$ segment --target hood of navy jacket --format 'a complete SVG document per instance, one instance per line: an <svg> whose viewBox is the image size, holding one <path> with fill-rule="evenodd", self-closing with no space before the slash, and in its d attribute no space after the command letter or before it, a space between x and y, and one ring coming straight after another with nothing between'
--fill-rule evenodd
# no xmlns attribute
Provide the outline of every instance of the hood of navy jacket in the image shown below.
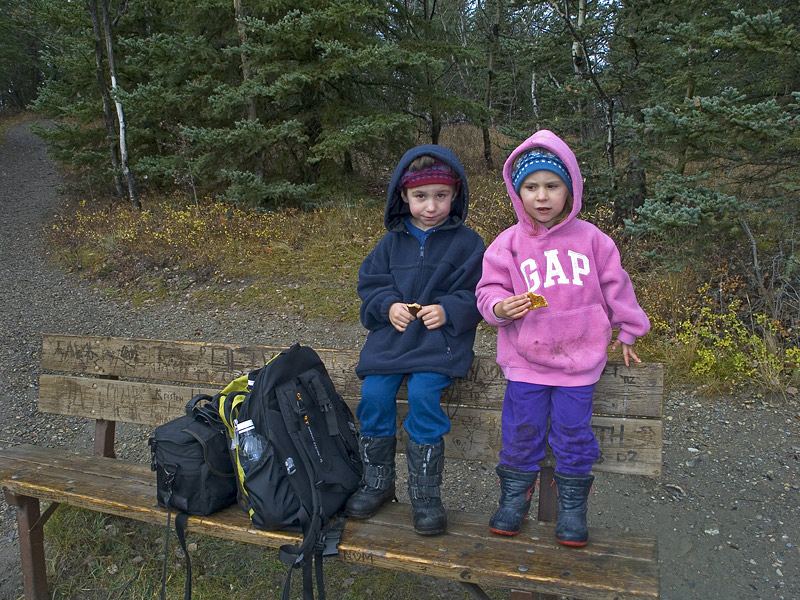
<svg viewBox="0 0 800 600"><path fill-rule="evenodd" d="M484 244L482 238L464 223L467 213L468 191L463 167L453 152L441 146L423 145L411 149L400 161L390 183L384 222L388 231L364 260L359 270L358 294L362 302L360 311L361 321L369 333L361 352L356 372L360 377L376 374L406 373L426 371L457 377L465 376L473 360L473 346L477 324L482 320L476 304L475 287L480 278ZM409 164L422 155L432 156L451 166L461 178L461 189L452 203L450 219L432 230L423 243L406 229L406 221L411 215L400 194L400 181ZM446 321L441 327L428 330L421 319L414 319L404 332L397 331L388 318L391 304L413 302L423 305L438 304L445 309Z"/></svg>
<svg viewBox="0 0 800 600"><path fill-rule="evenodd" d="M461 186L456 196L453 200L449 220L437 229L444 229L453 228L464 223L467 216L469 200L469 193L465 171L461 163L453 151L445 147L437 145L421 145L408 150L398 163L390 182L387 197L387 203L384 218L384 225L388 231L405 231L405 221L411 216L409 206L402 198L400 182L409 165L418 158L424 155L431 156L450 166L459 177L461 181Z"/></svg>

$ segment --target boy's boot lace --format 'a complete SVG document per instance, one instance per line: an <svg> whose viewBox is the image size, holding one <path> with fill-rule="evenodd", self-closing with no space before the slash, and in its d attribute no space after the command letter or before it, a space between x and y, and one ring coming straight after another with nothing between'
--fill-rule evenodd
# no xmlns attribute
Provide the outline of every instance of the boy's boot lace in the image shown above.
<svg viewBox="0 0 800 600"><path fill-rule="evenodd" d="M412 506L414 530L421 535L435 535L445 531L447 524L447 516L441 501L440 486L442 481L444 462L444 440L433 445L427 444L419 444L409 439L407 443L407 454L409 494Z"/></svg>
<svg viewBox="0 0 800 600"><path fill-rule="evenodd" d="M556 527L556 538L559 543L569 546L585 546L588 541L587 513L588 505L588 497L594 479L594 475L573 475L555 472L554 478L557 486L558 500L558 515Z"/></svg>
<svg viewBox="0 0 800 600"><path fill-rule="evenodd" d="M491 531L504 535L516 535L520 531L522 524L528 513L531 503L531 498L538 476L538 471L528 472L505 466L499 465L495 469L500 479L501 494L498 508L489 521L489 527Z"/></svg>
<svg viewBox="0 0 800 600"><path fill-rule="evenodd" d="M396 437L361 437L359 441L359 448L363 465L363 473L359 487L349 498L345 507L346 514L355 518L367 518L373 516L383 504L395 498L395 463Z"/></svg>

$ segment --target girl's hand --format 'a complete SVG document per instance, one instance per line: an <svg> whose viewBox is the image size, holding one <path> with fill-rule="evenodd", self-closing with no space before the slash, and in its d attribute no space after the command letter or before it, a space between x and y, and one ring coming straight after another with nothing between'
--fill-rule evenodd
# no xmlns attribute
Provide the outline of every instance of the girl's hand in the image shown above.
<svg viewBox="0 0 800 600"><path fill-rule="evenodd" d="M630 361L632 358L634 362L638 363L642 362L633 349L633 345L626 344L617 339L612 346L612 350L616 350L622 345L622 349L624 362L626 366L630 366Z"/></svg>
<svg viewBox="0 0 800 600"><path fill-rule="evenodd" d="M520 294L508 298L494 305L493 310L494 314L499 318L504 319L518 319L528 312L531 302L529 297L525 294Z"/></svg>
<svg viewBox="0 0 800 600"><path fill-rule="evenodd" d="M396 330L402 333L405 331L409 323L415 319L411 314L406 303L395 303L390 306L389 313L389 317L390 323L394 326Z"/></svg>
<svg viewBox="0 0 800 600"><path fill-rule="evenodd" d="M431 330L436 329L444 325L446 321L446 313L443 307L438 304L434 304L430 305L427 305L420 308L416 317L422 319L423 323L427 329Z"/></svg>

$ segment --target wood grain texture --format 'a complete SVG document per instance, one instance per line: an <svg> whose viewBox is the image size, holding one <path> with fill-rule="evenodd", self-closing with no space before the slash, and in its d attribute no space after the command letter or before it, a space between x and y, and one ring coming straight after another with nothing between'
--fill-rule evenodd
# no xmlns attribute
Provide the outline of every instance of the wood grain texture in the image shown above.
<svg viewBox="0 0 800 600"><path fill-rule="evenodd" d="M274 346L251 345L245 346L232 344L46 334L43 338L42 355L42 370L47 371L126 379L134 379L220 388L236 377L262 365L283 348ZM660 418L663 392L663 364L647 363L626 367L621 363L609 361L596 387L595 398L595 414ZM444 401L454 405L495 408L501 408L506 381L493 356L478 356L466 377L457 380L445 394ZM355 350L316 349L329 372L340 394L347 398L357 399L360 394L360 379L354 374L359 352ZM405 389L401 389L398 399L405 399Z"/></svg>
<svg viewBox="0 0 800 600"><path fill-rule="evenodd" d="M501 587L587 599L614 598L659 598L658 581L657 542L651 535L591 529L591 544L581 549L564 548L554 541L553 525L527 521L519 535L512 538L490 534L487 527L488 515L450 511L448 532L440 536L422 537L413 532L409 504L391 504L382 508L374 518L366 520L348 520L340 546L340 560L478 584L485 587ZM99 457L91 457L32 445L0 449L0 486L18 495L35 497L161 525L166 521L166 511L156 505L155 478L146 465ZM188 534L198 533L272 547L298 540L298 534L283 531L269 532L252 529L245 513L235 505L212 515L189 518Z"/></svg>
<svg viewBox="0 0 800 600"><path fill-rule="evenodd" d="M156 426L184 414L187 401L197 393L215 394L220 388L182 386L141 382L92 378L68 375L44 374L40 377L39 410L43 412ZM662 424L660 420L602 416L595 415L592 422L602 455L594 467L596 471L649 475L660 475L662 459ZM458 459L496 461L501 447L501 409L444 405L451 420L451 431L445 438L446 456ZM398 450L403 452L407 436L402 424L408 412L408 404L399 400L397 422ZM348 402L354 413L357 400L349 398Z"/></svg>

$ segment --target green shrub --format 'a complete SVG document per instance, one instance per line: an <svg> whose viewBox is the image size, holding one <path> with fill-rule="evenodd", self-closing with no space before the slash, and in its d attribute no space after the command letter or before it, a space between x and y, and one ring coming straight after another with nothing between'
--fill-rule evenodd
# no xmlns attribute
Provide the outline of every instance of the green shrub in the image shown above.
<svg viewBox="0 0 800 600"><path fill-rule="evenodd" d="M785 336L780 323L761 314L754 315L754 321L749 324L743 322L741 300L732 300L723 311L715 312L710 301L700 308L699 312L679 322L676 338L692 358L691 363L691 372L712 389L753 387L772 392L781 392L788 385L797 382L798 374L796 365L799 349L795 347L783 347L782 342ZM709 285L705 285L698 292L708 300Z"/></svg>

